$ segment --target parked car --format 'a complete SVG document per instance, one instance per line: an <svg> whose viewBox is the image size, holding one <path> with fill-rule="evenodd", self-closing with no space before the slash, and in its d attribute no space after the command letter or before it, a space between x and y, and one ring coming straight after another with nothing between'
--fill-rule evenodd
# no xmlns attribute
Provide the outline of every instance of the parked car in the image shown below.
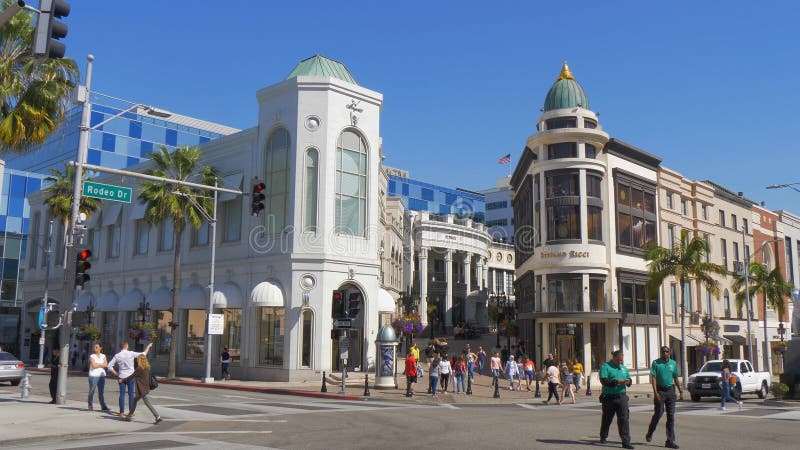
<svg viewBox="0 0 800 450"><path fill-rule="evenodd" d="M0 381L10 381L12 386L18 386L24 375L25 367L24 363L8 352L4 352L0 351Z"/></svg>
<svg viewBox="0 0 800 450"><path fill-rule="evenodd" d="M750 361L737 359L729 359L732 375L738 379L736 385L731 387L732 395L738 399L743 394L756 394L762 399L767 397L771 378L768 372L755 372ZM703 397L720 397L722 380L722 360L712 360L705 363L698 372L689 377L687 386L693 401L697 402Z"/></svg>

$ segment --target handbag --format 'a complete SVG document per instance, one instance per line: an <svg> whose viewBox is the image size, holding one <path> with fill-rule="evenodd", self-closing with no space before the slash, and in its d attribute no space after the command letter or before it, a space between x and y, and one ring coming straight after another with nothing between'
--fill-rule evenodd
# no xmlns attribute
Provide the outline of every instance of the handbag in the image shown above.
<svg viewBox="0 0 800 450"><path fill-rule="evenodd" d="M738 384L737 383L737 379L735 375L731 375L729 379L729 384L734 385Z"/></svg>
<svg viewBox="0 0 800 450"><path fill-rule="evenodd" d="M150 374L149 385L150 390L154 390L154 389L158 388L158 382L155 376Z"/></svg>

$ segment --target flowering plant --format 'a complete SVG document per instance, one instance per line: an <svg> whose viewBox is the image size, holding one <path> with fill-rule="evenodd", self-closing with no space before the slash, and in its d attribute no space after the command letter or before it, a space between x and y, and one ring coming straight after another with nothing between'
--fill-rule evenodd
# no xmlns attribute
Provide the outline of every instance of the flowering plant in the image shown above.
<svg viewBox="0 0 800 450"><path fill-rule="evenodd" d="M716 355L720 354L721 350L718 344L714 340L710 340L700 345L701 353L703 356Z"/></svg>
<svg viewBox="0 0 800 450"><path fill-rule="evenodd" d="M148 340L156 340L158 337L158 335L153 324L146 322L144 323L138 323L133 326L129 331L129 335L131 339Z"/></svg>
<svg viewBox="0 0 800 450"><path fill-rule="evenodd" d="M775 349L774 347L774 352L778 354L782 354L786 352L788 348L788 342L784 341L781 341L777 343Z"/></svg>
<svg viewBox="0 0 800 450"><path fill-rule="evenodd" d="M423 329L420 316L416 313L413 313L394 320L392 324L393 327L398 334L402 332L410 334L413 336L413 333L421 333Z"/></svg>
<svg viewBox="0 0 800 450"><path fill-rule="evenodd" d="M101 332L99 328L92 324L81 326L77 328L76 334L76 338L81 341L88 341L92 342L97 341L101 334Z"/></svg>
<svg viewBox="0 0 800 450"><path fill-rule="evenodd" d="M508 336L516 336L518 331L518 326L516 322L511 320L505 320L500 323L499 333L500 332L504 333Z"/></svg>

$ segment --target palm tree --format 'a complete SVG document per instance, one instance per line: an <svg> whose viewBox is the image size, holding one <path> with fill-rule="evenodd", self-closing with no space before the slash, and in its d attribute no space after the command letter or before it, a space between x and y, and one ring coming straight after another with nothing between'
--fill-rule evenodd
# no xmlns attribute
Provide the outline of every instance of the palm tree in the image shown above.
<svg viewBox="0 0 800 450"><path fill-rule="evenodd" d="M735 297L737 309L741 310L748 297L748 291L751 293L761 294L764 300L764 311L765 345L767 341L767 320L766 313L767 305L771 306L778 314L779 319L786 315L786 305L783 299L787 297L791 298L792 284L786 282L779 267L770 271L765 264L755 261L750 261L749 268L749 278L750 286L746 288L746 281L744 276L736 275L732 288L736 293ZM768 353L764 353L764 361L767 361L766 357ZM748 306L748 314L750 314Z"/></svg>
<svg viewBox="0 0 800 450"><path fill-rule="evenodd" d="M175 378L177 350L174 333L177 326L178 296L180 289L181 265L181 244L183 232L187 224L197 230L205 219L195 206L200 206L210 216L212 211L211 190L205 190L169 183L165 181L146 181L141 183L138 198L146 203L145 220L151 225L159 225L166 220L172 220L174 235L174 261L173 272L171 337L167 378ZM191 178L199 177L199 183L213 186L217 177L214 169L208 166L198 167L202 153L197 147L179 147L172 154L163 146L158 150L149 154L155 167L146 170L144 174L180 181L187 181Z"/></svg>
<svg viewBox="0 0 800 450"><path fill-rule="evenodd" d="M46 177L45 181L50 183L44 190L47 195L44 202L47 206L50 217L58 220L62 226L62 238L61 243L66 242L67 233L70 228L71 210L73 199L73 190L75 174L75 167L64 162L64 171L54 168L50 168L50 176ZM81 196L80 207L80 211L90 216L99 209L101 204L99 200L91 197ZM64 265L61 267L66 267L66 260L61 261ZM64 252L64 258L66 258L66 252ZM89 177L84 180L90 180Z"/></svg>
<svg viewBox="0 0 800 450"><path fill-rule="evenodd" d="M65 111L69 106L70 94L80 77L77 66L73 60L66 58L38 60L32 54L34 27L29 14L18 13L5 24L0 27L0 152L22 152L34 145L42 143L57 127L64 116ZM6 10L12 0L2 0L2 9Z"/></svg>
<svg viewBox="0 0 800 450"><path fill-rule="evenodd" d="M681 290L681 357L682 383L685 388L687 380L686 341L685 330L685 285L687 280L694 279L698 280L715 296L719 295L719 282L713 278L711 274L726 276L726 269L716 264L704 261L709 251L709 246L705 239L695 236L689 242L688 235L684 230L680 242L675 242L671 249L653 245L647 249L645 257L648 263L649 280L647 284L648 295L657 295L658 291L667 277L673 276L680 282Z"/></svg>

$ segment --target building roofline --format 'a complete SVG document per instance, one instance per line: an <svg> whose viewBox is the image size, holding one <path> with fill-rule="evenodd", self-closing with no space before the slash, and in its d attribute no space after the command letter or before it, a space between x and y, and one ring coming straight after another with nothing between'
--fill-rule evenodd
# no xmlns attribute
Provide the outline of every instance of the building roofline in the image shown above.
<svg viewBox="0 0 800 450"><path fill-rule="evenodd" d="M608 142L605 144L604 149L607 152L628 160L644 165L655 170L660 166L662 159L657 156L637 147L615 138L610 138Z"/></svg>
<svg viewBox="0 0 800 450"><path fill-rule="evenodd" d="M746 197L741 196L727 188L714 182L710 180L703 180L704 183L711 185L714 189L714 193L720 197L738 204L745 207L750 208L754 206L758 205L758 202L752 200Z"/></svg>

